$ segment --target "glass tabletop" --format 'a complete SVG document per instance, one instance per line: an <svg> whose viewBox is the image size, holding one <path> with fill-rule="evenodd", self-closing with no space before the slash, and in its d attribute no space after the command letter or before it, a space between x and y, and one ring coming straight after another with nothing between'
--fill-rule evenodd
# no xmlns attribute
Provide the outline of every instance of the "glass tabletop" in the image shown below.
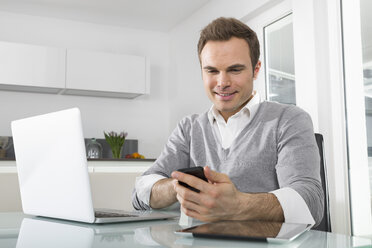
<svg viewBox="0 0 372 248"><path fill-rule="evenodd" d="M272 244L264 242L254 241L219 240L200 238L185 237L174 233L175 230L181 229L177 219L169 220L132 222L128 223L106 224L88 224L45 218L28 216L21 213L0 213L0 247L4 248L13 247L109 247L302 247L315 247L319 248L324 247L330 248L335 247L372 247L372 240L368 239L344 235L311 230L293 241L284 245Z"/></svg>

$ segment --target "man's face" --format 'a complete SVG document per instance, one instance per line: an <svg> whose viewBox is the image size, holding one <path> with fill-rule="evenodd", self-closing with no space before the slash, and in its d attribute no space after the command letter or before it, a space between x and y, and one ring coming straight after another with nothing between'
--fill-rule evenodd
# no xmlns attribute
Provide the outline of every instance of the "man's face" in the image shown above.
<svg viewBox="0 0 372 248"><path fill-rule="evenodd" d="M243 39L233 37L227 41L208 41L204 47L200 55L200 58L202 70L202 77L204 82L204 86L208 96L213 103L215 107L226 120L231 116L238 112L251 97L253 89L253 80L256 78L260 68L260 60L256 66L253 73L248 43Z"/></svg>

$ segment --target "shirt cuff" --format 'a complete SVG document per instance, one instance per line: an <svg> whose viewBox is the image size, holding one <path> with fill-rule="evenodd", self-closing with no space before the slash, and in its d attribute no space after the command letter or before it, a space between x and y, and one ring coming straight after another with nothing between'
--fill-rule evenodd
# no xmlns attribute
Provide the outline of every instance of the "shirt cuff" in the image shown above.
<svg viewBox="0 0 372 248"><path fill-rule="evenodd" d="M136 177L135 189L136 189L138 199L145 203L146 205L150 206L150 201L151 191L154 184L158 181L165 178L164 176L156 174L149 174L151 175L139 176L141 177Z"/></svg>
<svg viewBox="0 0 372 248"><path fill-rule="evenodd" d="M316 224L306 203L299 193L293 189L288 187L285 187L269 192L274 194L277 198L280 203L283 210L285 222L290 223Z"/></svg>

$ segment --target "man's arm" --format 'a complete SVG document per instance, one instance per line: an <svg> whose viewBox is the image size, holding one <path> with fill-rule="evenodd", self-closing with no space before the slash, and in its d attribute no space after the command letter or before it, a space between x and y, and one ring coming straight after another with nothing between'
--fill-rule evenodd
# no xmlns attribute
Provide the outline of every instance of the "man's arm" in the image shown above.
<svg viewBox="0 0 372 248"><path fill-rule="evenodd" d="M151 192L150 201L150 207L154 209L158 209L170 206L171 205L177 201L176 194L172 182L175 179L169 178L165 178L167 179L162 179L155 183L152 188Z"/></svg>
<svg viewBox="0 0 372 248"><path fill-rule="evenodd" d="M319 151L316 142L312 125L311 117L305 112L296 107L291 106L283 113L278 124L277 133L277 146L278 154L277 163L275 167L277 175L278 182L280 189L287 188L291 188L299 194L307 206L315 222L315 226L321 222L323 216L324 198L320 177L320 162ZM280 202L285 201L294 204L293 198L283 197L276 194ZM299 220L298 216L288 216L288 211L284 211L286 220L295 218L297 223ZM288 204L283 207L288 210Z"/></svg>
<svg viewBox="0 0 372 248"><path fill-rule="evenodd" d="M163 151L153 165L144 173L142 175L136 184L132 194L132 203L134 208L140 210L149 210L152 208L160 208L167 207L176 201L175 194L170 182L169 183L164 179L168 179L173 171L182 168L188 167L190 163L189 148L189 141L188 134L190 126L190 118L184 118L178 125L169 138L167 143ZM155 179L152 179L153 175L157 175ZM164 181L160 182L162 178Z"/></svg>
<svg viewBox="0 0 372 248"><path fill-rule="evenodd" d="M274 194L268 193L243 193L238 191L227 175L213 171L209 167L205 167L204 171L209 183L207 183L193 176L178 172L173 172L172 177L189 185L201 191L198 193L194 192L178 184L176 180L173 183L174 190L178 193L176 196L184 213L189 216L206 222L210 221L227 220L261 220L284 221L284 215L280 204Z"/></svg>
<svg viewBox="0 0 372 248"><path fill-rule="evenodd" d="M284 222L284 214L280 203L274 194L270 193L242 193L241 200L241 208L242 206L241 212L237 215L237 219L258 220L273 221Z"/></svg>

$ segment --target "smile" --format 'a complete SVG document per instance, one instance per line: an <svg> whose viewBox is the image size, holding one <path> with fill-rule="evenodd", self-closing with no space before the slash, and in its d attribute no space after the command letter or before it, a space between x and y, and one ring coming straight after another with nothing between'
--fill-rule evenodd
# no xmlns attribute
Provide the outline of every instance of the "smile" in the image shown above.
<svg viewBox="0 0 372 248"><path fill-rule="evenodd" d="M219 93L215 92L216 96L222 100L231 100L234 96L236 93L237 92L227 93Z"/></svg>
<svg viewBox="0 0 372 248"><path fill-rule="evenodd" d="M227 93L223 93L213 92L216 94L220 96L229 96L234 94L237 92Z"/></svg>

